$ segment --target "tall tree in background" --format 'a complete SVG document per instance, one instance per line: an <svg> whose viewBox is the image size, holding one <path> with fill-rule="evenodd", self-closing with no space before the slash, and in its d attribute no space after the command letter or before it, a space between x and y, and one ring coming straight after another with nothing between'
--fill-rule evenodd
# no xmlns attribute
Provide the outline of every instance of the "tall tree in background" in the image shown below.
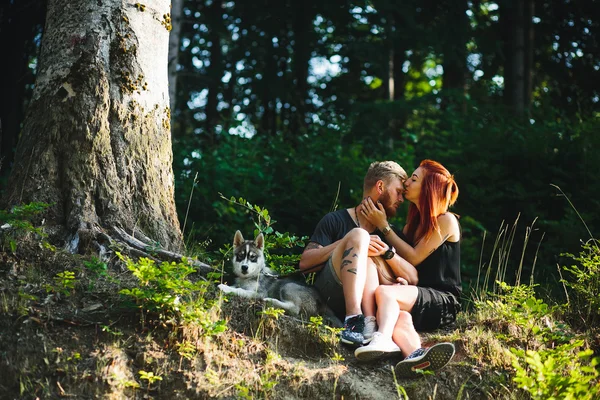
<svg viewBox="0 0 600 400"><path fill-rule="evenodd" d="M167 247L178 248L182 241L174 200L167 66L169 24L169 0L154 0L143 5L112 0L97 2L65 0L49 0L39 70L32 99L29 106L5 198L9 205L39 201L53 204L46 221L58 238L65 240L71 251L78 251L81 236L89 236L93 228L117 226L132 231L138 229Z"/></svg>
<svg viewBox="0 0 600 400"><path fill-rule="evenodd" d="M442 9L446 10L444 17L444 21L439 32L442 46L443 62L443 87L444 91L451 91L459 98L464 99L466 92L466 80L468 72L466 64L467 62L467 42L469 38L469 21L466 13L467 9L467 0L453 0L439 3L438 7L443 6L439 13L443 15Z"/></svg>
<svg viewBox="0 0 600 400"><path fill-rule="evenodd" d="M29 67L29 63L34 59L39 47L38 41L41 36L46 8L46 1L21 1L4 2L0 7L0 53L3 57L3 72L0 76L0 167L1 188L7 178L14 159L14 153L18 138L25 108L34 79L34 71Z"/></svg>
<svg viewBox="0 0 600 400"><path fill-rule="evenodd" d="M171 111L176 110L177 88L177 73L179 54L179 50L181 43L181 32L183 12L183 0L171 0L171 14L172 28L170 32L169 39L168 71L169 77L169 89L170 107ZM174 113L172 113L172 122L174 117Z"/></svg>
<svg viewBox="0 0 600 400"><path fill-rule="evenodd" d="M515 2L508 0L499 1L500 9L500 20L504 44L504 81L505 91L504 95L505 103L514 109L517 113L522 114L530 107L532 92L533 44L534 35L532 22L534 5L533 0L524 0Z"/></svg>

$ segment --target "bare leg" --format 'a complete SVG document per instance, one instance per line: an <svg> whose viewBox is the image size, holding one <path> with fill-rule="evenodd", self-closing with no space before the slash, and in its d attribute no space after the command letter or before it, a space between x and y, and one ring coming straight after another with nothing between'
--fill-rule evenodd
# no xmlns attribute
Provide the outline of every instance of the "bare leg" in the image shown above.
<svg viewBox="0 0 600 400"><path fill-rule="evenodd" d="M420 339L412 323L412 318L409 312L412 308L417 299L418 291L417 286L405 285L382 286L377 287L376 294L376 300L378 309L377 314L377 318L379 326L379 332L388 337L392 337L398 346L402 349L404 353L408 352L408 354L420 346Z"/></svg>
<svg viewBox="0 0 600 400"><path fill-rule="evenodd" d="M363 312L366 317L375 316L376 307L375 296L375 292L379 284L379 278L377 270L372 258L368 258L367 263L367 276L362 298L362 308Z"/></svg>
<svg viewBox="0 0 600 400"><path fill-rule="evenodd" d="M361 306L361 302L367 278L367 268L368 248L370 241L370 235L364 230L356 227L347 234L333 252L332 257L332 264L336 273L342 284L344 295L346 310L346 315L362 314Z"/></svg>
<svg viewBox="0 0 600 400"><path fill-rule="evenodd" d="M420 337L416 331L413 322L411 314L406 311L400 311L400 313L394 329L392 337L395 343L401 348L402 352L405 357L411 354L415 350L421 347L421 342Z"/></svg>

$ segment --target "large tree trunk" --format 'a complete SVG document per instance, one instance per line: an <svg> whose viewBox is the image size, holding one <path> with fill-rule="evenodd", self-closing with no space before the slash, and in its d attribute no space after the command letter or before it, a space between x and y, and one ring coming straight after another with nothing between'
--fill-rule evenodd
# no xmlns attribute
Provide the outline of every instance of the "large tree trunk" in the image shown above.
<svg viewBox="0 0 600 400"><path fill-rule="evenodd" d="M170 25L169 0L148 0L143 4L113 0L96 1L78 0L49 0L47 19L35 89L27 113L21 138L17 147L16 160L5 199L9 205L39 201L53 204L45 220L50 232L69 243L72 251L77 251L80 236L89 232L95 226L105 227L119 226L130 232L137 228L169 249L178 248L183 241L175 208L167 70L168 40Z"/></svg>

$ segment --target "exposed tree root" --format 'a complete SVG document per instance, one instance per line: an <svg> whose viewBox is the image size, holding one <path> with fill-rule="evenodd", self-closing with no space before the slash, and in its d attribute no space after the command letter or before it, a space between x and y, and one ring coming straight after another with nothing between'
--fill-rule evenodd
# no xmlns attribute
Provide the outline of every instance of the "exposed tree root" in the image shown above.
<svg viewBox="0 0 600 400"><path fill-rule="evenodd" d="M136 230L133 234L139 237L139 239L129 234L119 227L113 227L112 229L118 237L117 240L98 228L96 232L99 238L113 245L124 246L128 253L135 256L148 258L158 262L165 260L182 262L185 258L186 262L197 268L199 273L203 274L214 271L213 267L207 264L192 258L189 258L181 254L162 249L157 242L153 241L142 233Z"/></svg>

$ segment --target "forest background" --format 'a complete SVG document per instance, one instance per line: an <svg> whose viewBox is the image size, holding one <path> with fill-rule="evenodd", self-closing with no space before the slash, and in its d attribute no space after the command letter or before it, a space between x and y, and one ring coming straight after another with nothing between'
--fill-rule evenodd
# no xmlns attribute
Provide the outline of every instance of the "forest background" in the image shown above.
<svg viewBox="0 0 600 400"><path fill-rule="evenodd" d="M230 241L237 228L249 236L255 227L246 210L221 198L240 197L269 210L277 231L308 237L321 216L332 209L350 207L360 200L363 175L371 161L390 159L398 162L410 173L425 157L440 161L455 175L460 189L459 200L453 211L460 215L464 235L462 269L465 287L476 283L480 262L491 255L497 230L517 222L515 246L529 240L522 273L528 278L535 264L534 280L561 296L557 266L561 253L575 253L589 236L582 218L592 232L598 232L600 187L597 158L600 74L599 27L600 3L593 1L356 1L260 1L173 0L171 38L176 44L170 58L171 124L177 207L187 245L210 253ZM1 74L0 115L2 123L1 185L5 188L35 79L39 50L44 31L45 1L13 1L2 7L0 48L6 73ZM401 228L407 207L403 207L393 223ZM581 219L562 193L578 208ZM521 258L519 249L510 257Z"/></svg>

